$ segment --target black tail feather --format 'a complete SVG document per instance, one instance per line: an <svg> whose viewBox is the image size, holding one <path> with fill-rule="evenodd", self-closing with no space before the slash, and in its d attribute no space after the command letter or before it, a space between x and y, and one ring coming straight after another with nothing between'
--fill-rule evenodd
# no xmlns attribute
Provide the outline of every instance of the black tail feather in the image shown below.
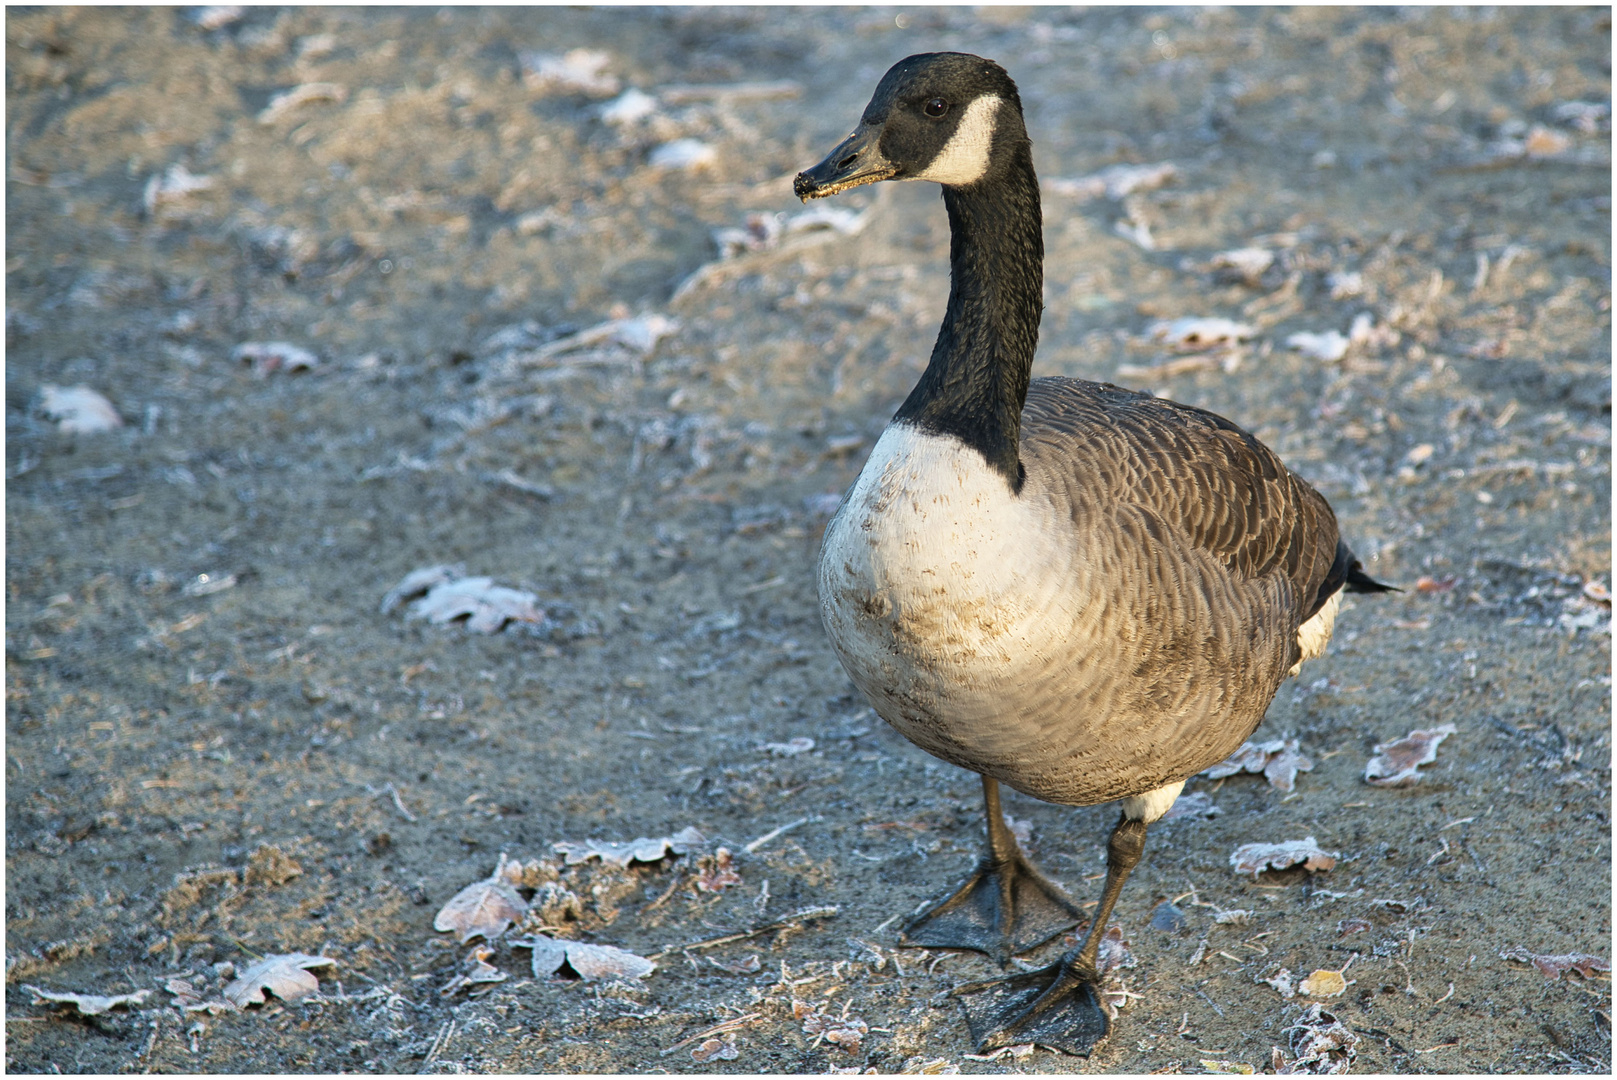
<svg viewBox="0 0 1617 1080"><path fill-rule="evenodd" d="M1376 581L1365 573L1360 562L1356 558L1351 561L1345 576L1345 591L1359 593L1403 592L1400 588Z"/></svg>

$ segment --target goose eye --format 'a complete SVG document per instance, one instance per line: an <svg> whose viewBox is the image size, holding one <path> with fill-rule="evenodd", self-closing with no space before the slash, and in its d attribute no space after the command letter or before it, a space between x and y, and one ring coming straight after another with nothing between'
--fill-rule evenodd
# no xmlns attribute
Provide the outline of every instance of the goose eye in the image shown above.
<svg viewBox="0 0 1617 1080"><path fill-rule="evenodd" d="M926 115L933 118L938 118L944 116L949 108L949 104L944 99L938 98L934 98L927 101L923 108Z"/></svg>

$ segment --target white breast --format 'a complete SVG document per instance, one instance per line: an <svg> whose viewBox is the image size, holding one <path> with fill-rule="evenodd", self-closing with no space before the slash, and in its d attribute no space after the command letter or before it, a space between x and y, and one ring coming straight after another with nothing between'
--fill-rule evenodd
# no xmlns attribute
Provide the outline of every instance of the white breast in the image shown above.
<svg viewBox="0 0 1617 1080"><path fill-rule="evenodd" d="M943 758L977 768L994 759L1016 759L1039 734L1014 714L1019 682L1056 664L1070 664L1077 590L1070 588L1072 546L1055 543L1049 508L1018 498L979 453L954 439L896 425L884 432L847 500L827 528L819 569L821 612L830 637L849 675L885 718L918 745Z"/></svg>

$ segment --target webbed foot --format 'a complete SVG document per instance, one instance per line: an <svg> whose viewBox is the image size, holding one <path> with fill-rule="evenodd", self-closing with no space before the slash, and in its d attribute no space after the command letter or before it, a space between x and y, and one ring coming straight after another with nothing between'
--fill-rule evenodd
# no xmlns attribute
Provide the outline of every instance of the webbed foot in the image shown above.
<svg viewBox="0 0 1617 1080"><path fill-rule="evenodd" d="M1094 982L1079 977L1074 970L1075 953L1041 969L956 988L951 994L961 998L976 1050L979 1054L1003 1047L1030 1043L1079 1056L1086 1056L1109 1035L1110 1021Z"/></svg>

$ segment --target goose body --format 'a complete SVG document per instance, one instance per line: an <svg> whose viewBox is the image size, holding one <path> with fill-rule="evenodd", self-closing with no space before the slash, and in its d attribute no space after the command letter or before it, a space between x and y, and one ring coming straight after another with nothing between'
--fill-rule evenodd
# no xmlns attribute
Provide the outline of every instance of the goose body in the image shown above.
<svg viewBox="0 0 1617 1080"><path fill-rule="evenodd" d="M1102 384L1040 378L1030 385L1020 440L1025 479L1018 493L962 441L897 422L887 429L826 533L818 575L823 620L843 666L880 715L912 741L937 756L1050 802L1087 806L1169 786L1224 759L1255 730L1282 679L1300 662L1324 650L1337 600L1319 603L1337 554L1336 521L1325 501L1248 435L1206 413Z"/></svg>
<svg viewBox="0 0 1617 1080"><path fill-rule="evenodd" d="M1051 802L1080 805L1119 800L1123 814L1109 841L1107 885L1083 945L1048 968L960 989L979 1050L1028 1041L1086 1054L1110 1029L1094 990L1098 944L1124 881L1141 856L1147 826L1170 807L1188 777L1226 758L1256 729L1282 681L1326 648L1343 590L1380 591L1341 540L1328 502L1247 431L1212 413L1105 384L1030 376L1042 309L1043 217L1016 85L998 64L964 53L909 56L884 75L855 132L794 185L805 200L886 179L939 182L951 225L951 292L930 363L878 442L825 533L817 575L823 622L846 672L883 719L926 751L983 776L989 853L965 886L907 924L905 944L983 950L1001 959L1042 943L1076 922L1082 912L1025 858L1001 819L998 782Z"/></svg>

